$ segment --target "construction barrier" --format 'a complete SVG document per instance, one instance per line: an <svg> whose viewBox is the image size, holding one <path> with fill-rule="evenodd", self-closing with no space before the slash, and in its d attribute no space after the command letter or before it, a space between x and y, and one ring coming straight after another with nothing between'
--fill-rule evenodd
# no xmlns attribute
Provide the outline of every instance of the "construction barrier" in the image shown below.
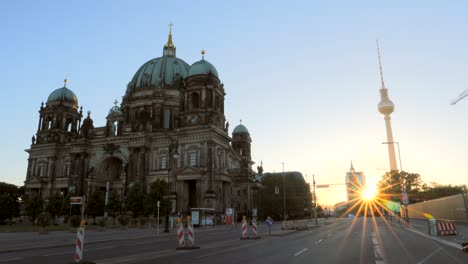
<svg viewBox="0 0 468 264"><path fill-rule="evenodd" d="M185 238L183 224L180 217L179 219L178 217L177 222L177 234L179 247L176 249L179 249L185 247Z"/></svg>
<svg viewBox="0 0 468 264"><path fill-rule="evenodd" d="M246 216L243 216L242 225L242 235L240 239L248 239L249 237L247 235L247 223Z"/></svg>
<svg viewBox="0 0 468 264"><path fill-rule="evenodd" d="M194 246L194 235L193 224L192 224L190 216L187 216L188 228L188 234L189 242L189 246L192 247Z"/></svg>
<svg viewBox="0 0 468 264"><path fill-rule="evenodd" d="M437 235L440 236L453 235L457 235L455 224L450 222L437 220Z"/></svg>
<svg viewBox="0 0 468 264"><path fill-rule="evenodd" d="M251 239L260 239L260 238L257 234L257 222L255 218L253 219L252 220L252 235Z"/></svg>
<svg viewBox="0 0 468 264"><path fill-rule="evenodd" d="M78 263L83 260L84 242L84 227L80 227L77 232L76 247L74 258L75 262Z"/></svg>
<svg viewBox="0 0 468 264"><path fill-rule="evenodd" d="M187 228L188 242L188 246L185 242L185 238L184 225L182 222L182 219L180 218L177 219L177 230L179 246L175 249L179 250L183 250L200 249L200 247L199 246L195 246L194 234L194 230L192 221L190 216L187 216Z"/></svg>

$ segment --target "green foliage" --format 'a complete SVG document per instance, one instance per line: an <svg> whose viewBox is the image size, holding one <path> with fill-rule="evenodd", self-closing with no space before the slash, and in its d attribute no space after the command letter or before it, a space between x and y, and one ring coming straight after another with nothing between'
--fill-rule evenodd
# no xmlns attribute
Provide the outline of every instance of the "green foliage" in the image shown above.
<svg viewBox="0 0 468 264"><path fill-rule="evenodd" d="M134 218L138 217L139 215L144 214L145 210L145 206L144 204L146 200L145 197L146 196L138 184L136 184L131 187L129 192L127 195L126 200L125 198L126 209L132 212Z"/></svg>
<svg viewBox="0 0 468 264"><path fill-rule="evenodd" d="M80 226L81 221L81 217L78 215L72 215L69 220L70 226L76 228Z"/></svg>
<svg viewBox="0 0 468 264"><path fill-rule="evenodd" d="M115 219L122 211L122 201L121 197L119 193L115 191L112 191L109 196L107 205L105 207L106 212L107 210L108 215L112 217L114 225L115 225Z"/></svg>
<svg viewBox="0 0 468 264"><path fill-rule="evenodd" d="M378 184L380 195L385 199L397 202L401 202L402 185L404 181L406 189L409 198L409 202L412 203L444 197L467 192L468 190L466 185L445 185L435 184L431 187L429 187L421 180L421 176L416 173L409 173L405 172L392 171L384 174Z"/></svg>
<svg viewBox="0 0 468 264"><path fill-rule="evenodd" d="M98 219L97 224L101 227L105 227L107 223L107 217L102 217Z"/></svg>
<svg viewBox="0 0 468 264"><path fill-rule="evenodd" d="M258 191L259 197L259 217L264 218L270 216L274 219L283 219L283 178L282 174L275 174L265 173L261 183L263 187ZM289 219L299 218L303 217L305 213L304 208L310 210L311 204L311 196L308 184L296 173L284 173L284 185L286 189L286 212ZM275 194L275 186L278 186L280 191L279 194Z"/></svg>
<svg viewBox="0 0 468 264"><path fill-rule="evenodd" d="M98 190L95 190L90 196L87 202L86 207L86 211L87 215L93 217L93 222L95 225L96 221L96 217L104 214L104 205L105 207L104 193Z"/></svg>
<svg viewBox="0 0 468 264"><path fill-rule="evenodd" d="M167 182L159 179L157 180L151 184L150 189L150 193L146 196L145 209L146 215L157 215L157 202L160 201L160 214L162 214L166 212L165 208L169 204L167 200L168 199L163 198L167 195L168 187Z"/></svg>
<svg viewBox="0 0 468 264"><path fill-rule="evenodd" d="M121 214L117 219L120 225L122 226L126 226L128 225L130 221L130 217L125 214Z"/></svg>
<svg viewBox="0 0 468 264"><path fill-rule="evenodd" d="M468 192L468 189L466 185L446 185L434 184L434 186L430 187L426 186L425 184L423 190L421 193L416 196L417 201L422 201L440 198L443 197L454 195L466 192Z"/></svg>
<svg viewBox="0 0 468 264"><path fill-rule="evenodd" d="M379 192L386 195L386 199L397 201L400 201L401 197L402 189L403 184L406 188L406 192L412 196L417 193L421 191L423 187L423 183L419 174L415 173L410 173L403 171L400 172L393 170L384 174L378 184Z"/></svg>
<svg viewBox="0 0 468 264"><path fill-rule="evenodd" d="M140 216L139 219L139 224L142 226L146 225L148 222L148 217L142 216Z"/></svg>
<svg viewBox="0 0 468 264"><path fill-rule="evenodd" d="M40 226L44 228L50 225L51 219L51 218L50 214L46 212L41 212L37 217L37 222Z"/></svg>
<svg viewBox="0 0 468 264"><path fill-rule="evenodd" d="M36 219L38 216L43 210L44 201L41 196L37 195L30 195L26 200L25 205L25 209L26 213L30 218L34 225Z"/></svg>
<svg viewBox="0 0 468 264"><path fill-rule="evenodd" d="M55 220L56 216L60 216L62 211L63 203L63 196L59 193L55 193L50 196L49 197L48 202L46 207L46 211L51 215L52 219L52 223L55 224Z"/></svg>
<svg viewBox="0 0 468 264"><path fill-rule="evenodd" d="M20 207L19 200L22 195L20 189L16 186L8 183L0 182L0 224L5 224L6 221L11 219L19 215L19 209Z"/></svg>

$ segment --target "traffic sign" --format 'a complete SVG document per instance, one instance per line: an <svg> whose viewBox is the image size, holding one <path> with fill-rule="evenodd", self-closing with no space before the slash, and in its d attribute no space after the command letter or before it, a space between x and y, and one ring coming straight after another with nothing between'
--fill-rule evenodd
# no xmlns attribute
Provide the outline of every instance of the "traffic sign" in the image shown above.
<svg viewBox="0 0 468 264"><path fill-rule="evenodd" d="M408 203L408 197L407 192L402 192L402 203L405 205L409 204Z"/></svg>
<svg viewBox="0 0 468 264"><path fill-rule="evenodd" d="M70 197L70 204L82 204L82 197Z"/></svg>

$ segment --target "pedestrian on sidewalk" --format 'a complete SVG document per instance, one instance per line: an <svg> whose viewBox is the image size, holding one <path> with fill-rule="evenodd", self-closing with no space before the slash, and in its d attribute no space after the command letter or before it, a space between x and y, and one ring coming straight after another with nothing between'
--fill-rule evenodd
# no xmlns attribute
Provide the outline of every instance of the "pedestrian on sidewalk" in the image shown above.
<svg viewBox="0 0 468 264"><path fill-rule="evenodd" d="M271 227L273 223L273 220L269 215L266 220L266 222L265 222L269 229L269 236L271 236Z"/></svg>

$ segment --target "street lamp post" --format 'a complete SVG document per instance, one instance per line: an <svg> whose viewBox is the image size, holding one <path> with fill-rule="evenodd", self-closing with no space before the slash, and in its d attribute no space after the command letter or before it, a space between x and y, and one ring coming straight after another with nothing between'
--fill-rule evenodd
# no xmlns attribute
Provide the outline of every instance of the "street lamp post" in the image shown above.
<svg viewBox="0 0 468 264"><path fill-rule="evenodd" d="M407 205L407 201L404 200L403 197L406 196L406 183L403 179L402 182L402 200L405 210L405 220L409 225L409 219ZM398 153L399 158L400 172L403 172L402 168L401 157L400 151L399 142L394 142L382 142L382 144L395 144L397 145Z"/></svg>
<svg viewBox="0 0 468 264"><path fill-rule="evenodd" d="M174 173L175 169L177 168L177 164L175 163L174 165L174 160L176 162L180 155L177 151L178 146L178 142L176 139L176 142L169 147L169 154L168 159L169 157L168 163L169 161L168 172L168 186L167 201L166 208L165 227L164 232L169 232L169 223L170 205L172 208L172 205L170 201L172 193L171 192L171 177L174 182L174 188L176 188L176 180ZM175 213L177 210L177 199L175 202ZM176 189L174 191L174 195L177 197Z"/></svg>
<svg viewBox="0 0 468 264"><path fill-rule="evenodd" d="M287 220L286 205L286 194L285 183L284 166L284 162L282 162L283 174L282 172L283 180L283 219L286 220Z"/></svg>
<svg viewBox="0 0 468 264"><path fill-rule="evenodd" d="M315 185L316 187L315 177L313 173L313 184L314 200L314 205L315 209L314 207L315 224L318 225L317 214L317 209L316 194Z"/></svg>

